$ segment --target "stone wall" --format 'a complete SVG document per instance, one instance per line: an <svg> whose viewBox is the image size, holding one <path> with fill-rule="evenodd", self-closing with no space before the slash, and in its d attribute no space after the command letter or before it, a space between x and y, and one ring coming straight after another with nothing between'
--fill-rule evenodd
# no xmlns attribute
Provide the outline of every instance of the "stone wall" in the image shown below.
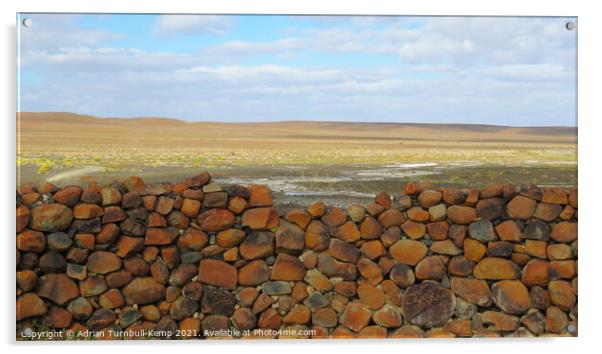
<svg viewBox="0 0 602 354"><path fill-rule="evenodd" d="M554 336L577 336L577 190L492 184L482 189L437 188L424 181L400 186L400 195L379 194L366 206L350 205L347 211L317 203L304 208L277 212L272 206L271 190L264 186L216 185L207 172L181 182L146 185L138 176L102 187L93 182L83 189L77 186L57 187L48 183L38 186L23 186L18 189L16 214L17 280L16 318L18 339L60 339L228 337L258 338L443 337Z"/></svg>

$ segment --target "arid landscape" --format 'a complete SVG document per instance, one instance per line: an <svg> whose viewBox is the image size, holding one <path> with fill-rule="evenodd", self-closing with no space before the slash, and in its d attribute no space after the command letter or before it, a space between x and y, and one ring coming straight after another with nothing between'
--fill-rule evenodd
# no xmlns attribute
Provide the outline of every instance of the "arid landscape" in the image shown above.
<svg viewBox="0 0 602 354"><path fill-rule="evenodd" d="M203 169L210 170L220 183L264 183L271 187L285 204L304 204L321 199L340 206L350 201L365 201L378 191L397 192L403 182L425 178L445 186L477 186L496 181L520 184L530 182L544 186L571 186L577 183L577 129L573 127L539 127L525 128L485 125L455 124L358 123L286 121L271 123L233 123L193 122L164 118L100 118L69 113L24 113L18 114L18 183L35 183L48 180L59 185L84 184L90 178L105 182L135 174L142 174L150 181L174 180Z"/></svg>

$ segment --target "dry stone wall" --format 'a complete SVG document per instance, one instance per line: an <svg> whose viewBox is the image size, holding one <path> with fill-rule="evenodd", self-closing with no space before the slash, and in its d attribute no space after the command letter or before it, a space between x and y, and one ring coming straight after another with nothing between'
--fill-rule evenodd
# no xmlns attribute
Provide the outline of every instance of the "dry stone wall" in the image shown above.
<svg viewBox="0 0 602 354"><path fill-rule="evenodd" d="M493 184L481 189L436 188L427 182L408 183L398 195L379 194L369 205L351 205L345 210L316 203L305 208L280 211L273 208L271 191L265 186L216 185L207 172L175 184L165 183L146 185L138 176L102 187L93 182L83 189L78 186L21 186L17 192L16 227L17 339L204 338L350 338L552 336L577 336L577 189L547 188Z"/></svg>

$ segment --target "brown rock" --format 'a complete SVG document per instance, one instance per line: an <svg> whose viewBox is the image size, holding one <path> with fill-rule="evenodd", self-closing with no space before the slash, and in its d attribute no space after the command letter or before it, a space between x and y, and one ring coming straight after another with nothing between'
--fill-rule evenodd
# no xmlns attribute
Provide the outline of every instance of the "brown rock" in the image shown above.
<svg viewBox="0 0 602 354"><path fill-rule="evenodd" d="M559 216L563 209L561 205L543 203L539 203L537 207L533 216L544 221L549 222L555 220Z"/></svg>
<svg viewBox="0 0 602 354"><path fill-rule="evenodd" d="M373 260L382 256L385 254L385 249L381 241L377 240L373 240L371 241L367 241L362 244L360 251L364 256L371 260Z"/></svg>
<svg viewBox="0 0 602 354"><path fill-rule="evenodd" d="M307 207L307 211L311 216L316 217L320 217L324 215L326 211L326 208L323 202L316 202L311 204Z"/></svg>
<svg viewBox="0 0 602 354"><path fill-rule="evenodd" d="M155 245L168 245L174 242L179 235L178 229L171 228L147 228L145 234L144 243L146 246Z"/></svg>
<svg viewBox="0 0 602 354"><path fill-rule="evenodd" d="M30 227L35 230L47 232L53 232L65 230L69 227L73 218L73 213L70 208L58 203L54 203L50 204L44 204L31 209L30 220Z"/></svg>
<svg viewBox="0 0 602 354"><path fill-rule="evenodd" d="M550 234L550 236L554 241L564 243L569 243L577 240L577 222L567 222L563 221L554 225Z"/></svg>
<svg viewBox="0 0 602 354"><path fill-rule="evenodd" d="M196 218L199 212L201 206L201 202L198 200L191 199L185 198L182 202L182 207L181 205L180 211L186 216L190 218Z"/></svg>
<svg viewBox="0 0 602 354"><path fill-rule="evenodd" d="M410 240L400 240L392 246L389 249L391 256L401 263L407 264L413 266L417 264L427 253L427 249L425 245L421 242Z"/></svg>
<svg viewBox="0 0 602 354"><path fill-rule="evenodd" d="M249 187L250 191L249 204L252 207L257 207L272 206L273 202L272 201L272 195L271 197L272 192L267 186L263 185L251 185Z"/></svg>
<svg viewBox="0 0 602 354"><path fill-rule="evenodd" d="M446 240L442 241L435 241L431 244L430 249L434 253L453 256L458 255L462 253L462 249L456 246L456 244L451 240Z"/></svg>
<svg viewBox="0 0 602 354"><path fill-rule="evenodd" d="M389 273L389 277L394 283L403 288L407 288L415 283L415 275L411 267L405 264L395 264Z"/></svg>
<svg viewBox="0 0 602 354"><path fill-rule="evenodd" d="M495 230L501 240L505 241L514 242L520 242L522 233L516 222L513 220L506 220L495 226Z"/></svg>
<svg viewBox="0 0 602 354"><path fill-rule="evenodd" d="M16 320L19 321L27 318L40 316L45 314L47 311L47 307L42 299L34 293L25 293L17 298L16 303Z"/></svg>
<svg viewBox="0 0 602 354"><path fill-rule="evenodd" d="M553 304L557 306L561 309L565 311L571 311L576 302L576 298L574 290L572 286L567 281L559 280L553 280L548 283L548 288L550 299Z"/></svg>
<svg viewBox="0 0 602 354"><path fill-rule="evenodd" d="M478 241L470 238L466 238L463 245L465 258L468 260L477 262L481 260L486 253L487 249L485 245Z"/></svg>
<svg viewBox="0 0 602 354"><path fill-rule="evenodd" d="M547 290L539 286L533 286L530 290L530 297L532 301L533 306L538 309L544 310L551 305L551 302L549 294Z"/></svg>
<svg viewBox="0 0 602 354"><path fill-rule="evenodd" d="M28 292L33 289L37 286L38 277L34 271L30 270L25 270L16 272L16 280L19 287L23 292Z"/></svg>
<svg viewBox="0 0 602 354"><path fill-rule="evenodd" d="M226 208L228 204L228 194L225 192L212 192L205 194L203 200L203 204L202 202L204 208Z"/></svg>
<svg viewBox="0 0 602 354"><path fill-rule="evenodd" d="M305 243L308 248L315 251L321 251L326 249L329 245L329 232L328 227L321 222L317 220L313 220L308 226L306 232L305 239Z"/></svg>
<svg viewBox="0 0 602 354"><path fill-rule="evenodd" d="M245 232L241 230L237 229L230 229L219 232L216 237L216 241L219 246L225 248L229 248L235 246L239 244L243 241L246 236Z"/></svg>
<svg viewBox="0 0 602 354"><path fill-rule="evenodd" d="M477 218L477 214L474 208L469 207L465 206L453 205L447 209L447 215L449 219L452 223L466 225L471 223Z"/></svg>
<svg viewBox="0 0 602 354"><path fill-rule="evenodd" d="M396 328L400 326L403 322L401 315L398 310L394 307L387 304L380 309L375 312L374 313L372 318L375 323L380 326L387 328Z"/></svg>
<svg viewBox="0 0 602 354"><path fill-rule="evenodd" d="M493 284L491 288L493 300L496 305L505 312L511 314L522 314L529 310L532 306L528 290L523 284L523 283L517 280L503 280Z"/></svg>
<svg viewBox="0 0 602 354"><path fill-rule="evenodd" d="M262 260L256 260L250 262L239 269L238 274L238 284L245 286L253 286L261 284L269 280L270 278L270 271L267 264Z"/></svg>
<svg viewBox="0 0 602 354"><path fill-rule="evenodd" d="M27 206L21 205L16 208L16 233L20 232L26 227L29 222L30 212L29 208Z"/></svg>
<svg viewBox="0 0 602 354"><path fill-rule="evenodd" d="M204 259L200 261L199 270L199 280L200 282L229 289L235 289L238 281L237 270L234 266L222 261L211 259Z"/></svg>
<svg viewBox="0 0 602 354"><path fill-rule="evenodd" d="M371 313L362 303L358 302L350 302L346 307L340 318L340 323L345 326L357 333L367 326L371 318Z"/></svg>
<svg viewBox="0 0 602 354"><path fill-rule="evenodd" d="M58 203L71 207L76 204L79 200L82 193L82 189L78 186L67 186L53 194L53 199Z"/></svg>
<svg viewBox="0 0 602 354"><path fill-rule="evenodd" d="M99 299L99 303L101 307L111 309L123 307L125 305L125 301L121 293L118 289L111 289L100 295Z"/></svg>
<svg viewBox="0 0 602 354"><path fill-rule="evenodd" d="M401 225L404 221L404 217L402 212L396 209L390 209L381 213L378 217L378 221L383 227L387 228L393 226L397 226ZM424 215L417 217L424 220ZM428 212L424 211L427 215L428 215ZM409 210L408 213L409 216Z"/></svg>
<svg viewBox="0 0 602 354"><path fill-rule="evenodd" d="M524 268L522 274L521 280L526 286L530 287L535 285L546 286L549 280L549 266L548 262L541 260L535 259L528 262Z"/></svg>
<svg viewBox="0 0 602 354"><path fill-rule="evenodd" d="M284 218L290 222L294 223L295 224L301 228L304 229L308 226L312 219L310 215L302 209L290 209L286 211Z"/></svg>
<svg viewBox="0 0 602 354"><path fill-rule="evenodd" d="M317 269L311 269L306 272L304 279L305 283L309 284L311 286L316 290L322 292L328 292L332 290L333 286L332 282Z"/></svg>
<svg viewBox="0 0 602 354"><path fill-rule="evenodd" d="M446 274L446 267L443 262L439 256L427 256L418 263L415 268L415 275L417 279L424 280L424 279L439 280Z"/></svg>
<svg viewBox="0 0 602 354"><path fill-rule="evenodd" d="M277 212L271 207L262 207L258 208L254 208L248 209L243 213L242 218L242 225L250 228L255 230L266 229L271 229L279 225L279 217Z"/></svg>
<svg viewBox="0 0 602 354"><path fill-rule="evenodd" d="M103 209L99 206L95 204L82 203L76 205L73 209L73 214L76 219L91 219L105 215Z"/></svg>
<svg viewBox="0 0 602 354"><path fill-rule="evenodd" d="M381 235L383 231L383 227L377 220L370 216L365 217L360 225L360 232L361 238L367 240L371 240L378 239Z"/></svg>
<svg viewBox="0 0 602 354"><path fill-rule="evenodd" d="M571 249L568 245L560 243L561 244L551 244L547 246L547 255L550 260L554 261L561 260L565 260L572 259L573 255Z"/></svg>
<svg viewBox="0 0 602 354"><path fill-rule="evenodd" d="M560 308L553 306L546 309L545 327L548 332L555 333L562 333L566 331L569 321L568 317Z"/></svg>
<svg viewBox="0 0 602 354"><path fill-rule="evenodd" d="M47 321L49 321L52 327L56 329L66 328L70 326L72 321L73 316L70 312L65 309L58 307L53 307L49 312L47 317Z"/></svg>
<svg viewBox="0 0 602 354"><path fill-rule="evenodd" d="M427 230L432 240L439 241L444 240L448 238L449 226L449 224L445 221L437 221L439 222L434 222L427 224Z"/></svg>
<svg viewBox="0 0 602 354"><path fill-rule="evenodd" d="M311 318L311 313L310 309L306 306L301 304L296 304L291 310L283 319L284 324L306 324L310 322Z"/></svg>
<svg viewBox="0 0 602 354"><path fill-rule="evenodd" d="M44 251L46 247L46 238L42 232L30 230L27 229L17 234L16 241L17 249L24 252L31 252L40 253Z"/></svg>
<svg viewBox="0 0 602 354"><path fill-rule="evenodd" d="M365 278L373 285L377 285L383 280L383 276L381 268L375 263L367 259L360 259L357 265L359 271L361 275Z"/></svg>
<svg viewBox="0 0 602 354"><path fill-rule="evenodd" d="M426 227L424 224L415 222L410 220L404 223L401 227L405 234L410 238L415 240L418 239L422 238L426 232Z"/></svg>
<svg viewBox="0 0 602 354"><path fill-rule="evenodd" d="M274 242L275 236L272 232L264 231L254 231L246 237L242 243L239 248L240 255L247 260L252 260L266 257L274 253Z"/></svg>
<svg viewBox="0 0 602 354"><path fill-rule="evenodd" d="M451 318L454 312L455 304L453 293L439 284L431 282L423 282L423 283L409 287L404 294L402 302L402 311L405 319L416 325L429 328L441 326Z"/></svg>
<svg viewBox="0 0 602 354"><path fill-rule="evenodd" d="M521 195L517 195L506 205L506 212L510 218L516 219L520 219L525 220L530 218L534 214L537 203L535 200L526 197Z"/></svg>
<svg viewBox="0 0 602 354"><path fill-rule="evenodd" d="M458 296L469 302L479 306L488 307L492 304L492 298L490 290L486 281L459 277L452 277L450 283L452 292Z"/></svg>
<svg viewBox="0 0 602 354"><path fill-rule="evenodd" d="M235 222L235 215L230 211L226 209L214 208L216 209L210 209L203 212L197 217L197 221L202 231L209 232L215 232L224 230L230 228Z"/></svg>
<svg viewBox="0 0 602 354"><path fill-rule="evenodd" d="M341 261L351 263L356 263L360 255L359 249L352 244L347 242L341 241L337 239L331 239L330 245L328 249L328 254L333 257Z"/></svg>
<svg viewBox="0 0 602 354"><path fill-rule="evenodd" d="M104 251L96 251L89 256L86 266L90 272L102 274L106 274L121 268L121 259L115 254L110 252Z"/></svg>
<svg viewBox="0 0 602 354"><path fill-rule="evenodd" d="M423 208L428 208L437 204L441 201L442 197L442 193L438 191L432 190L425 190L420 193L420 195L419 193L418 200L420 204Z"/></svg>
<svg viewBox="0 0 602 354"><path fill-rule="evenodd" d="M234 196L229 199L227 208L236 214L240 214L245 210L248 208L248 204L247 200L243 198L238 196Z"/></svg>
<svg viewBox="0 0 602 354"><path fill-rule="evenodd" d="M488 199L483 199L478 201L476 205L476 212L479 217L489 220L493 220L498 219L504 216L505 210L505 206L503 200L499 198L492 198Z"/></svg>
<svg viewBox="0 0 602 354"><path fill-rule="evenodd" d="M67 302L79 296L79 290L74 281L69 278L64 274L47 274L39 278L38 285L37 295L43 298L49 299L59 306L63 305Z"/></svg>
<svg viewBox="0 0 602 354"><path fill-rule="evenodd" d="M509 315L501 312L493 311L484 311L481 317L482 322L486 325L488 330L495 331L513 331L517 329L520 323L518 317Z"/></svg>
<svg viewBox="0 0 602 354"><path fill-rule="evenodd" d="M279 252L295 255L301 254L305 246L305 232L301 228L296 225L286 221L282 221L276 233L275 239L276 243L276 252L281 253Z"/></svg>
<svg viewBox="0 0 602 354"><path fill-rule="evenodd" d="M554 187L550 188L543 188L542 203L558 204L565 205L568 203L568 196L564 189L560 187Z"/></svg>
<svg viewBox="0 0 602 354"><path fill-rule="evenodd" d="M150 277L142 277L140 278L136 278L123 289L123 294L128 305L143 305L153 303L158 301L165 297L165 287Z"/></svg>
<svg viewBox="0 0 602 354"><path fill-rule="evenodd" d="M177 246L181 249L186 249L194 251L199 251L203 249L209 243L209 239L207 234L195 228L190 227L182 235L178 237ZM241 231L244 234L245 233Z"/></svg>
<svg viewBox="0 0 602 354"><path fill-rule="evenodd" d="M475 277L478 279L500 280L507 279L518 279L520 276L520 270L515 264L508 260L502 258L492 257L487 257L480 261L475 267L473 272Z"/></svg>
<svg viewBox="0 0 602 354"><path fill-rule="evenodd" d="M326 213L321 219L323 223L330 227L337 227L343 224L347 221L347 215L342 209L334 207L335 208L329 208Z"/></svg>
<svg viewBox="0 0 602 354"><path fill-rule="evenodd" d="M240 331L251 330L255 328L257 320L253 314L249 309L245 308L237 308L234 312L231 318L232 323L234 327Z"/></svg>
<svg viewBox="0 0 602 354"><path fill-rule="evenodd" d="M303 264L297 257L291 256L287 254L279 254L272 268L271 275L271 280L276 280L295 281L302 280L305 276L306 272L305 268Z"/></svg>

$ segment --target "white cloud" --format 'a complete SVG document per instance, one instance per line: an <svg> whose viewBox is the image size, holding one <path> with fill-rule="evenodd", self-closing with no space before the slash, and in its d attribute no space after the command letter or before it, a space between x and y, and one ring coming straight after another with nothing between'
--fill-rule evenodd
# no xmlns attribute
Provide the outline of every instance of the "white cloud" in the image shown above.
<svg viewBox="0 0 602 354"><path fill-rule="evenodd" d="M177 34L189 34L187 35L208 33L212 34L221 35L228 33L232 26L231 18L226 16L210 15L159 15L155 24L155 33L164 36L171 36Z"/></svg>

